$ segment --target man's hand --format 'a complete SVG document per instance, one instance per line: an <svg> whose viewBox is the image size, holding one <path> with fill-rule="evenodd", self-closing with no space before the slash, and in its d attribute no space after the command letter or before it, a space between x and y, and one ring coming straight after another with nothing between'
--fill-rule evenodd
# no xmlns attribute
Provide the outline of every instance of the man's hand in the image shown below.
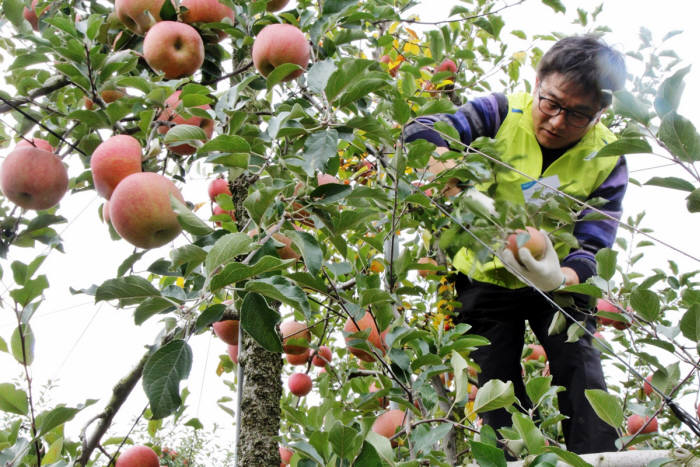
<svg viewBox="0 0 700 467"><path fill-rule="evenodd" d="M523 276L535 287L546 292L554 290L566 284L566 277L561 268L557 254L547 233L542 231L544 235L546 244L545 252L540 260L535 259L528 248L522 247L518 250L520 262L516 260L512 252L505 248L501 253L500 257L505 266L518 277Z"/></svg>

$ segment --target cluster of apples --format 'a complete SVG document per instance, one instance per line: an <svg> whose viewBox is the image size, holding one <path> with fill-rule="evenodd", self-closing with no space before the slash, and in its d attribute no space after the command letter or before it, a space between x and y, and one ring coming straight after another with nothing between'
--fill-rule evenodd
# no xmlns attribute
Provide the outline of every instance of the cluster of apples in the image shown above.
<svg viewBox="0 0 700 467"><path fill-rule="evenodd" d="M94 185L97 193L106 199L102 211L105 222L110 222L119 235L133 245L145 249L160 247L177 237L182 230L176 214L171 206L170 197L172 196L184 203L183 195L171 180L161 174L141 171L142 149L138 140L128 135L114 135L99 145L92 154L90 162Z"/></svg>
<svg viewBox="0 0 700 467"><path fill-rule="evenodd" d="M58 204L67 191L69 182L67 170L55 150L48 141L37 138L20 141L8 155L3 162L0 175L0 187L5 197L21 208L31 210L41 210L48 209Z"/></svg>

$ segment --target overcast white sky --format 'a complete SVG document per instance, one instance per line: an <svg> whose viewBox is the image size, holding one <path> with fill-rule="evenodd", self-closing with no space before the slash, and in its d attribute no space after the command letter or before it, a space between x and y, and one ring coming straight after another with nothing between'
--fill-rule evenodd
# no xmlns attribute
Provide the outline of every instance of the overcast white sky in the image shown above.
<svg viewBox="0 0 700 467"><path fill-rule="evenodd" d="M59 386L52 395L55 402L79 403L89 398L101 399L89 412L101 409L108 399L112 386L132 368L144 351L144 347L153 341L160 326L154 319L140 327L134 327L130 311L113 309L103 303L95 305L89 296L69 296L67 287L84 288L115 276L119 260L133 251L125 242L114 242L109 239L106 227L99 222L97 212L100 202L92 192L73 196L62 204L61 212L70 222L62 228L66 254L52 252L42 269L50 272L51 288L32 323L37 338L36 359L32 369L35 387L50 379L59 380ZM686 90L681 112L700 126L700 115L695 107L700 100L700 58L697 46L700 42L700 34L688 0L665 0L662 7L658 0L607 0L600 21L614 29L607 42L625 49L636 49L639 26L650 28L658 39L670 30L681 29L686 32L670 42L682 58L695 66L686 79ZM681 248L694 248L695 235L690 238L686 232L698 232L700 214L691 215L685 211L682 194L660 189L646 188L642 191L630 188L625 206L627 215L647 209L647 226L654 229L659 237ZM215 421L228 425L228 416L216 407L216 399L225 394L233 396L214 373L220 353L226 351L223 343L207 334L191 339L196 360L187 385L191 393L189 415L201 417L206 426ZM556 14L538 0L530 0L505 13L506 30L523 29L530 35L555 29L565 32L581 32L568 26L575 15L575 5L594 5L591 1L565 2L569 10L566 16ZM455 1L447 0L422 1L421 18L427 21L445 19ZM126 414L138 413L144 406L145 400L140 385L119 418L120 425L124 426L131 420ZM21 371L11 355L2 353L0 357L0 372L4 383ZM203 182L185 188L184 197L194 202L206 201L206 186ZM9 309L0 318L0 334L7 342L16 324ZM646 156L629 158L632 171L659 164ZM643 182L660 171L632 173ZM10 276L9 262L3 259L2 266L6 279ZM673 253L662 251L656 261L664 261ZM72 423L69 435L76 436L80 426ZM697 263L680 260L695 270ZM18 249L12 249L10 260L16 259ZM144 258L138 265L145 267L151 262ZM157 259L164 251L159 251L150 256Z"/></svg>

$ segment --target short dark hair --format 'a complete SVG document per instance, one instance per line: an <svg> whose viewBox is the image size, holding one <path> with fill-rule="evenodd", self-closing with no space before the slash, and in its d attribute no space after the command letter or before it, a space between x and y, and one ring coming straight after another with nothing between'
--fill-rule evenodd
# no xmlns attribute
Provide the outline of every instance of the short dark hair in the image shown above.
<svg viewBox="0 0 700 467"><path fill-rule="evenodd" d="M597 97L601 107L606 107L611 103L612 93L623 88L626 77L626 68L622 54L610 47L597 37L591 35L567 37L556 42L542 57L537 67L537 77L541 80L553 73L560 73L569 81L579 87L586 93L592 93Z"/></svg>

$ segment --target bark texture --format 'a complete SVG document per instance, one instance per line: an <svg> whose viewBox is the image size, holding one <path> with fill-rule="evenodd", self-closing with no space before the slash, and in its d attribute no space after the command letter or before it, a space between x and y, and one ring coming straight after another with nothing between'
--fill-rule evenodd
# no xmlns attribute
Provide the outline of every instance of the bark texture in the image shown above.
<svg viewBox="0 0 700 467"><path fill-rule="evenodd" d="M240 438L238 447L239 457L238 465L248 467L267 467L279 465L280 461L278 446L278 438L280 426L280 400L282 396L281 374L283 362L280 354L267 351L261 347L249 335L243 334L244 350L239 359L243 365L244 379L242 396Z"/></svg>

